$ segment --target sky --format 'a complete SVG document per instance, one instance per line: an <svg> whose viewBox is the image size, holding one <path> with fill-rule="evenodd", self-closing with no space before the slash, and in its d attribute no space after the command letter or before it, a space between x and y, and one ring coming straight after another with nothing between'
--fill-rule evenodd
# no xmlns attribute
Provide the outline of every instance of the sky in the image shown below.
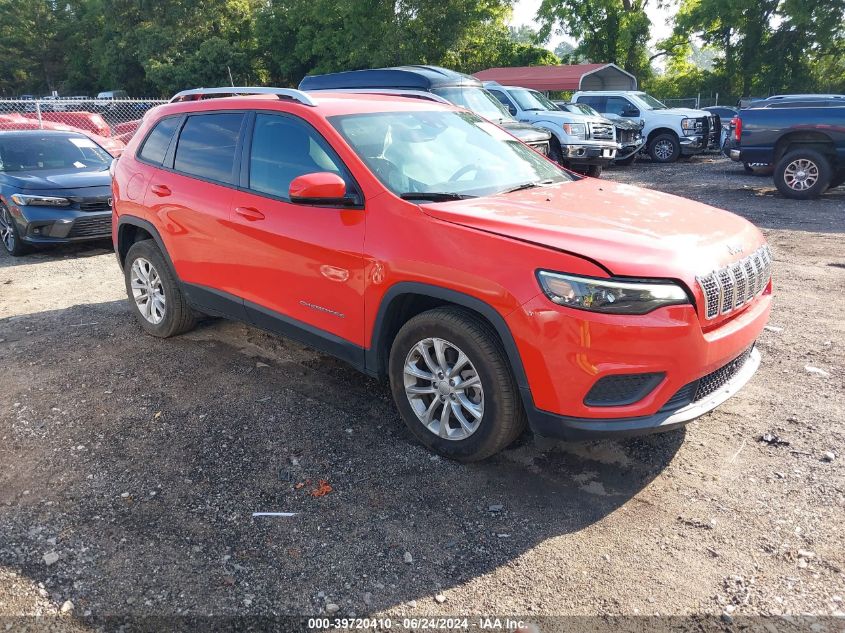
<svg viewBox="0 0 845 633"><path fill-rule="evenodd" d="M527 24L535 28L538 26L534 18L542 0L515 0L513 8L513 16L510 25L515 26ZM652 22L652 43L662 39L671 34L671 27L668 23L673 11L658 8L651 5L645 10ZM574 43L571 39L553 34L545 46L552 51L561 41L566 40Z"/></svg>

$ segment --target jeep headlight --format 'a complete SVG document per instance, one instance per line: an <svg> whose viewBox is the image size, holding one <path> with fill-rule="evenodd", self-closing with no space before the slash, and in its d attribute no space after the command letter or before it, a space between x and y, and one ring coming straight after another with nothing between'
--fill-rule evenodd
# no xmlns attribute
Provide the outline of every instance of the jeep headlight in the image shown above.
<svg viewBox="0 0 845 633"><path fill-rule="evenodd" d="M691 303L686 292L679 284L668 281L634 280L615 278L590 278L542 270L537 273L539 283L544 293L551 301L560 305L590 311L615 314L644 314L665 306Z"/></svg>
<svg viewBox="0 0 845 633"><path fill-rule="evenodd" d="M17 205L24 206L28 205L33 206L64 207L69 206L71 202L66 198L34 195L14 194L10 197Z"/></svg>
<svg viewBox="0 0 845 633"><path fill-rule="evenodd" d="M582 123L566 123L562 125L566 134L580 139L586 139L586 125Z"/></svg>

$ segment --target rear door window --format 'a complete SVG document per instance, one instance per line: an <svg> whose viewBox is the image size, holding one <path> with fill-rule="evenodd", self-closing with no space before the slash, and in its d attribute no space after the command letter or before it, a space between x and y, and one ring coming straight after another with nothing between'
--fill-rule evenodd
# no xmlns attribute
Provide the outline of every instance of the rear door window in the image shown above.
<svg viewBox="0 0 845 633"><path fill-rule="evenodd" d="M161 165L165 157L173 135L181 119L180 117L169 117L161 120L157 123L144 142L139 153L139 157L144 161L158 165Z"/></svg>
<svg viewBox="0 0 845 633"><path fill-rule="evenodd" d="M230 112L226 113L205 114L189 116L181 131L175 153L174 169L182 173L217 182L233 185L236 181L234 169L236 150L244 117L244 113Z"/></svg>

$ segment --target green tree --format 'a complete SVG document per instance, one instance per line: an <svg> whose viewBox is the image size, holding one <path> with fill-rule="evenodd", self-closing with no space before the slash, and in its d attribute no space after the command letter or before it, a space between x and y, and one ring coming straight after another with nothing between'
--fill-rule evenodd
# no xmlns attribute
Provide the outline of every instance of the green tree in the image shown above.
<svg viewBox="0 0 845 633"><path fill-rule="evenodd" d="M843 55L843 30L845 26L845 0L817 0L810 2L799 0L682 0L675 20L674 41L690 41L694 36L718 51L714 73L722 90L746 96L793 91L812 91L826 79L819 72L821 68L831 69ZM683 47L674 47L672 53L676 57L687 52Z"/></svg>
<svg viewBox="0 0 845 633"><path fill-rule="evenodd" d="M576 56L592 62L613 62L639 77L648 75L650 70L646 51L650 33L651 23L645 10L649 0L543 0L538 11L537 18L541 25L540 36L546 40L552 33L565 34L579 41L575 51Z"/></svg>

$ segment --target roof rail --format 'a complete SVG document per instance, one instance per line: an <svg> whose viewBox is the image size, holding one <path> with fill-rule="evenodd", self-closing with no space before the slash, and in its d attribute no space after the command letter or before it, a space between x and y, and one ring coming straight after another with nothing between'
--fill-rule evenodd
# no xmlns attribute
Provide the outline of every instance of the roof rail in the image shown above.
<svg viewBox="0 0 845 633"><path fill-rule="evenodd" d="M326 92L337 93L370 94L405 97L432 101L445 104L451 105L451 102L440 96L433 93L422 90L412 90L384 88L321 88L304 91L308 93Z"/></svg>
<svg viewBox="0 0 845 633"><path fill-rule="evenodd" d="M263 87L233 87L201 88L184 90L174 95L170 101L171 103L199 99L207 95L233 96L248 95L262 95L269 94L278 96L281 100L283 98L292 100L308 106L315 107L317 104L306 94L300 90L285 88Z"/></svg>

